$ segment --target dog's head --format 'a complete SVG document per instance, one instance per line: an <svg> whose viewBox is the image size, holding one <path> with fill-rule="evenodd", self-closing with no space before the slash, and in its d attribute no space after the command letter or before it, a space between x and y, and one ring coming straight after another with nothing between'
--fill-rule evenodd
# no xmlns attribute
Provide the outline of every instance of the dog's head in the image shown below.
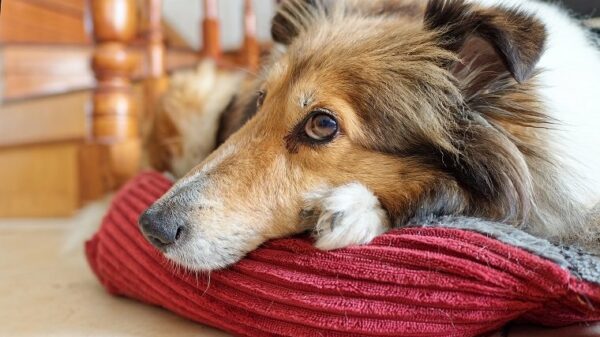
<svg viewBox="0 0 600 337"><path fill-rule="evenodd" d="M460 1L431 0L425 9L417 5L392 6L399 1L364 2L360 1L287 1L273 21L273 38L281 45L263 75L255 115L202 163L183 178L141 217L140 222L145 235L171 259L192 269L215 269L231 264L267 240L304 231L301 216L304 195L317 188L359 182L373 191L393 220L398 224L423 214L471 214L515 222L522 221L528 206L529 174L523 153L536 150L528 145L526 127L545 122L544 117L533 112L537 103L528 92L532 85L529 78L542 51L545 38L544 27L534 19L516 10L478 8Z"/></svg>

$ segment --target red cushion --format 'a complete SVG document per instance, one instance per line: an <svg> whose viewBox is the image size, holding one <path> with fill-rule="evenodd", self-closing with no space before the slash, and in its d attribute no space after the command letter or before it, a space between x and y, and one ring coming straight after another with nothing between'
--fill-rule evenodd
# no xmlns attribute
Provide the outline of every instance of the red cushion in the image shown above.
<svg viewBox="0 0 600 337"><path fill-rule="evenodd" d="M86 245L87 256L92 269L109 292L164 307L182 316L243 336L357 336L362 334L372 336L475 336L498 329L510 321L518 319L550 326L561 326L581 322L600 321L600 285L580 281L556 264L525 251L473 232L446 228L409 228L394 230L379 237L370 245L326 252L314 249L309 238L280 239L267 243L230 268L208 274L189 273L174 267L142 237L137 226L138 215L172 185L159 173L144 173L132 180L117 194L100 230Z"/></svg>

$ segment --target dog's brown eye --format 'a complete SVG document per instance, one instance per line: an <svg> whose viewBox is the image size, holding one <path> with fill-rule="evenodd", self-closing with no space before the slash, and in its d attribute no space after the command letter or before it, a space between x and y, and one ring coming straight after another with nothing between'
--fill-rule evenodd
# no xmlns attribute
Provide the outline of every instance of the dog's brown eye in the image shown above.
<svg viewBox="0 0 600 337"><path fill-rule="evenodd" d="M331 140L337 134L338 130L338 123L334 117L326 113L322 112L317 112L312 116L308 119L305 125L305 131L307 136L314 140L320 141L324 141Z"/></svg>
<svg viewBox="0 0 600 337"><path fill-rule="evenodd" d="M257 108L260 108L262 105L264 101L265 97L265 92L261 90L257 94L257 101L256 99Z"/></svg>

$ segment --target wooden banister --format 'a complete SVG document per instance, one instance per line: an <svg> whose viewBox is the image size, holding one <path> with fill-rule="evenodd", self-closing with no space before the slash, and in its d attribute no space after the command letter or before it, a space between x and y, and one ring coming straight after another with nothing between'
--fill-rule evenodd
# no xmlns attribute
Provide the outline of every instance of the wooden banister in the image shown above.
<svg viewBox="0 0 600 337"><path fill-rule="evenodd" d="M110 166L111 181L118 184L126 180L138 171L140 154L137 112L131 86L131 74L138 60L128 50L128 44L135 38L137 31L137 15L136 0L90 0L93 29L93 38L96 44L95 50L92 58L92 66L97 82L97 86L93 93L91 115L89 120L91 141L102 146Z"/></svg>
<svg viewBox="0 0 600 337"><path fill-rule="evenodd" d="M161 78L165 76L165 48L161 22L162 16L162 0L145 0L148 13L147 44L147 50L149 63L148 76L151 78Z"/></svg>
<svg viewBox="0 0 600 337"><path fill-rule="evenodd" d="M146 139L146 128L153 121L160 98L166 89L167 81L165 66L165 48L161 22L161 10L162 0L90 0L93 26L93 36L96 46L92 61L92 65L97 82L97 87L94 92L90 117L90 138L93 144L97 144L109 164L111 185L116 186L125 181L139 171L141 154L140 124ZM229 62L225 62L221 47L217 0L204 0L202 55L216 60L218 64L228 68L235 67L235 59L228 58ZM137 3L143 4L144 25L146 64L145 73L142 77L144 92L140 102L145 108L137 107L132 91L131 76L137 61L133 54L128 51L129 44L135 39L137 31ZM254 11L252 0L244 0L244 40L242 49L239 54L238 64L254 71L259 67L260 49L256 34L256 15ZM141 113L141 124L138 119L138 109Z"/></svg>
<svg viewBox="0 0 600 337"><path fill-rule="evenodd" d="M218 13L217 0L204 0L204 17L202 21L202 56L214 59L215 60L220 60L222 53L220 39L220 29L218 17Z"/></svg>
<svg viewBox="0 0 600 337"><path fill-rule="evenodd" d="M161 96L165 91L167 86L167 82L165 60L165 47L161 21L162 19L162 0L145 0L145 7L147 14L146 41L147 45L146 49L147 59L146 79L144 81L144 91L145 111L142 117L143 121L142 125L145 126L146 122L151 121Z"/></svg>

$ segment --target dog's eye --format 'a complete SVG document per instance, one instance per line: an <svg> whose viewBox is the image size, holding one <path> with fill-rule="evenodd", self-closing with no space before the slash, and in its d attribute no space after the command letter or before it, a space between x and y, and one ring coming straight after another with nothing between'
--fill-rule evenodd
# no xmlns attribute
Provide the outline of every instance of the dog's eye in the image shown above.
<svg viewBox="0 0 600 337"><path fill-rule="evenodd" d="M314 140L321 141L327 140L331 140L337 134L338 130L338 123L336 119L328 113L322 112L317 112L310 117L307 121L305 125L305 131L307 136Z"/></svg>
<svg viewBox="0 0 600 337"><path fill-rule="evenodd" d="M257 108L260 108L262 105L264 101L265 97L265 91L262 91L262 90L257 93L257 101L256 99Z"/></svg>

